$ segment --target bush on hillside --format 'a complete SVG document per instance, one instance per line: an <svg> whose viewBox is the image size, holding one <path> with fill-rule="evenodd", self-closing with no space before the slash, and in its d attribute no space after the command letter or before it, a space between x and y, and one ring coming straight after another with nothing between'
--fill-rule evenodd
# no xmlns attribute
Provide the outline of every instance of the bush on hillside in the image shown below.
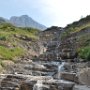
<svg viewBox="0 0 90 90"><path fill-rule="evenodd" d="M88 61L90 61L90 46L85 46L87 47L80 48L79 51L78 49L79 57Z"/></svg>

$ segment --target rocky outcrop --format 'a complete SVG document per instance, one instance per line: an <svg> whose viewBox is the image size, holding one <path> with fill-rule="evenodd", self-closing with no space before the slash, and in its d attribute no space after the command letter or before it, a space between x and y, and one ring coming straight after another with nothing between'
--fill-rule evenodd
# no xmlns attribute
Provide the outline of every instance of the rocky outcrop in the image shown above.
<svg viewBox="0 0 90 90"><path fill-rule="evenodd" d="M61 79L62 79L75 82L78 83L79 83L78 78L76 74L77 73L73 73L63 72L61 74Z"/></svg>
<svg viewBox="0 0 90 90"><path fill-rule="evenodd" d="M42 80L40 82L42 82L42 85L39 87L42 88L45 90L58 90L63 88L63 90L72 90L74 85L74 83L72 82L61 80L56 80L51 77L43 76L29 76L25 75L27 76L21 75L22 76L18 75L8 75L7 77L2 80L1 85L1 90L5 90L3 89L10 90L17 90L15 89L24 90L33 90L33 89L37 82L38 82L37 86L38 84L39 86L39 80Z"/></svg>
<svg viewBox="0 0 90 90"><path fill-rule="evenodd" d="M50 79L51 80L47 80L43 81L45 80L42 81L42 85L38 87L43 89L46 90L62 90L63 87L63 90L72 90L72 89L74 85L74 83L65 81L62 81ZM33 89L32 85L35 84L35 81L31 81L29 82L30 81L23 83L20 88L20 90L31 90L29 89L33 90ZM32 82L32 83L31 84L31 82ZM36 83L37 83L37 82L36 81ZM35 90L36 90L36 89L35 88Z"/></svg>
<svg viewBox="0 0 90 90"><path fill-rule="evenodd" d="M45 51L43 55L40 55L39 59L40 58L42 60L57 60L57 53L59 58L58 58L60 61L60 58L59 48L56 47L59 47L60 43L59 41L60 39L60 35L63 30L63 28L54 26L53 26L49 28L48 28L44 31L40 33L41 40L44 46L45 48L46 46L46 53Z"/></svg>

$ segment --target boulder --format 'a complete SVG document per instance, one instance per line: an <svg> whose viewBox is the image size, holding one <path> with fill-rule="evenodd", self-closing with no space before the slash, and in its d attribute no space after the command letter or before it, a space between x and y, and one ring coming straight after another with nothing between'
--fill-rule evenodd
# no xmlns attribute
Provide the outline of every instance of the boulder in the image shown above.
<svg viewBox="0 0 90 90"><path fill-rule="evenodd" d="M63 72L61 74L61 79L62 79L75 82L78 83L78 78L76 74L76 73Z"/></svg>
<svg viewBox="0 0 90 90"><path fill-rule="evenodd" d="M9 67L14 65L14 62L10 60L4 60L3 59L2 64L4 67Z"/></svg>
<svg viewBox="0 0 90 90"><path fill-rule="evenodd" d="M84 84L90 86L90 68L85 68L83 69L79 72L78 73L79 82L80 84Z"/></svg>
<svg viewBox="0 0 90 90"><path fill-rule="evenodd" d="M14 73L14 68L13 68L15 64L14 63L13 61L9 60L4 60L1 62L5 70L4 69L3 73Z"/></svg>
<svg viewBox="0 0 90 90"><path fill-rule="evenodd" d="M73 88L73 90L90 90L90 87L88 87L85 85L75 85Z"/></svg>

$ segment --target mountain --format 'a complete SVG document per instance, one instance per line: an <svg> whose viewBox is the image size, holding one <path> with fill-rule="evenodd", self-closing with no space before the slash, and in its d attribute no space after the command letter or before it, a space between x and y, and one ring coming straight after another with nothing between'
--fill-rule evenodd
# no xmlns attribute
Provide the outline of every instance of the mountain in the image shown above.
<svg viewBox="0 0 90 90"><path fill-rule="evenodd" d="M0 23L5 23L6 21L4 18L0 17Z"/></svg>
<svg viewBox="0 0 90 90"><path fill-rule="evenodd" d="M10 18L10 22L14 25L18 27L29 27L36 28L42 30L46 29L46 26L45 26L41 24L40 24L27 15L23 15L19 17L15 16L13 16Z"/></svg>

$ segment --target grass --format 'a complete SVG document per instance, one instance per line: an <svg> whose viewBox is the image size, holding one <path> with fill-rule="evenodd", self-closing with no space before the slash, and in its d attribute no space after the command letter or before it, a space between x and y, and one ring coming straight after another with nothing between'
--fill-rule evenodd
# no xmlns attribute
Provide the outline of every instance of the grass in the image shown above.
<svg viewBox="0 0 90 90"><path fill-rule="evenodd" d="M0 37L2 38L3 37L11 39L9 37L16 34L19 35L26 36L33 39L38 39L38 34L39 30L32 28L22 28L16 27L8 23L2 23L4 24L0 24Z"/></svg>
<svg viewBox="0 0 90 90"><path fill-rule="evenodd" d="M24 55L24 50L23 49L18 47L16 48L10 49L3 46L0 46L0 54L3 58L4 59L13 60L14 58L19 56L19 57L23 55Z"/></svg>
<svg viewBox="0 0 90 90"><path fill-rule="evenodd" d="M67 27L65 27L65 30L67 31L63 32L62 37L62 39L74 33L77 33L84 29L89 27L90 29L90 16L85 17L87 18L83 18L78 21L74 22L71 24L67 25Z"/></svg>
<svg viewBox="0 0 90 90"><path fill-rule="evenodd" d="M90 33L87 33L78 37L77 38L77 42L79 42L80 46L90 46Z"/></svg>

